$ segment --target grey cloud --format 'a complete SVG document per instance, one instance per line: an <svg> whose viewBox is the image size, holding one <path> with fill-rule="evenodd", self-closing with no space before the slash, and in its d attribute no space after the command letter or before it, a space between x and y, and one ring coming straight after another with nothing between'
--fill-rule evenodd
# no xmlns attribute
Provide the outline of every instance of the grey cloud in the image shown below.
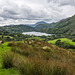
<svg viewBox="0 0 75 75"><path fill-rule="evenodd" d="M28 23L42 20L45 21L52 22L50 21L54 22L52 21L58 21L64 18L66 18L66 15L69 16L69 15L65 14L65 11L64 13L62 12L68 9L63 9L64 7L62 6L70 5L74 7L75 3L74 4L75 0L41 0L41 3L40 0L36 1L38 0L35 0L35 3L34 0L29 1L31 0L13 0L11 3L11 0L3 0L5 1L0 0L0 23L4 24L2 23L8 23L8 24L12 22L15 23L19 22L20 24L20 22L23 23L27 21ZM21 1L21 5L20 3ZM28 4L29 3L31 4Z"/></svg>
<svg viewBox="0 0 75 75"><path fill-rule="evenodd" d="M0 16L4 18L5 19L12 19L16 20L17 19L21 19L34 20L36 19L37 20L41 18L43 18L47 16L47 15L48 14L43 11L35 12L37 11L32 10L29 6L25 5L24 5L20 7L16 6L16 5L12 7L12 5L10 8L10 4L8 7L4 7L4 9L2 9L2 13L0 13ZM39 12L40 12L40 13L39 14Z"/></svg>
<svg viewBox="0 0 75 75"><path fill-rule="evenodd" d="M75 0L47 0L48 3L52 3L50 2L56 3L61 6L68 5L70 5L75 6Z"/></svg>

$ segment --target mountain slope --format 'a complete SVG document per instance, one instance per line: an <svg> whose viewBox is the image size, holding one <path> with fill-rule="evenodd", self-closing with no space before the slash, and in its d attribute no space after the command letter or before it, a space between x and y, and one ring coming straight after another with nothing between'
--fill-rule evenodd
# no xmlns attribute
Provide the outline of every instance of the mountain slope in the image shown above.
<svg viewBox="0 0 75 75"><path fill-rule="evenodd" d="M34 25L45 24L49 24L43 21L39 21L41 22L38 22Z"/></svg>
<svg viewBox="0 0 75 75"><path fill-rule="evenodd" d="M71 17L60 21L55 24L57 25L53 28L48 29L46 32L48 33L52 33L65 34L63 33L70 34L75 34L75 15Z"/></svg>
<svg viewBox="0 0 75 75"><path fill-rule="evenodd" d="M39 21L41 22L38 22L32 25L29 26L34 27L35 27L41 24L49 24L43 21Z"/></svg>
<svg viewBox="0 0 75 75"><path fill-rule="evenodd" d="M8 26L0 27L0 31L1 30L7 31L12 33L13 32L25 32L34 31L36 30L32 27L24 25L11 25L13 26Z"/></svg>
<svg viewBox="0 0 75 75"><path fill-rule="evenodd" d="M41 30L45 29L52 28L56 25L56 23L52 23L50 24L40 24L35 27L36 30Z"/></svg>

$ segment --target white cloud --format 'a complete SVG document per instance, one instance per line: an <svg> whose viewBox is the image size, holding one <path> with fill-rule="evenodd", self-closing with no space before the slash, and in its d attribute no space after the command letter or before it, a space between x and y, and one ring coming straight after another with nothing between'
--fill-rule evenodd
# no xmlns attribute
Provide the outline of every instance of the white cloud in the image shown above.
<svg viewBox="0 0 75 75"><path fill-rule="evenodd" d="M75 14L75 0L0 0L0 25L16 24L29 24L34 23L38 21L43 21L41 20L49 22L58 21L64 18L71 16Z"/></svg>

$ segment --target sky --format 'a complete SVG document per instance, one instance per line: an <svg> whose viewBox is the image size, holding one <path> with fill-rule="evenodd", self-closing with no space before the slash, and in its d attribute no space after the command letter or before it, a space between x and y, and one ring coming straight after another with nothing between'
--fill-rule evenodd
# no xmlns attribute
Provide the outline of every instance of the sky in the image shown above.
<svg viewBox="0 0 75 75"><path fill-rule="evenodd" d="M8 25L13 24L33 24L40 21L44 21L49 23L56 22L62 19L73 16L75 13L75 0L0 0L0 26Z"/></svg>

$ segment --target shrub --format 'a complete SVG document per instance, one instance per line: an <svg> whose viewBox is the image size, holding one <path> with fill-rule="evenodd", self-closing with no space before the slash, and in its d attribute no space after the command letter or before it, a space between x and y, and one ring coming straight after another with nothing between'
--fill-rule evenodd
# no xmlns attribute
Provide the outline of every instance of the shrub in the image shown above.
<svg viewBox="0 0 75 75"><path fill-rule="evenodd" d="M73 41L71 42L75 42L75 38L71 40Z"/></svg>
<svg viewBox="0 0 75 75"><path fill-rule="evenodd" d="M12 53L9 52L5 52L7 53L4 53L2 57L3 59L3 63L2 63L4 68L9 68L13 67L13 55L15 55L11 52Z"/></svg>
<svg viewBox="0 0 75 75"><path fill-rule="evenodd" d="M59 40L58 40L54 43L58 46L66 49L75 49L75 46L73 45L67 44L69 43L62 42Z"/></svg>
<svg viewBox="0 0 75 75"><path fill-rule="evenodd" d="M61 40L57 40L55 43L56 45L60 45Z"/></svg>
<svg viewBox="0 0 75 75"><path fill-rule="evenodd" d="M6 41L2 40L2 44L3 43Z"/></svg>
<svg viewBox="0 0 75 75"><path fill-rule="evenodd" d="M11 41L13 42L8 43L8 46L14 46L15 44L15 42Z"/></svg>

